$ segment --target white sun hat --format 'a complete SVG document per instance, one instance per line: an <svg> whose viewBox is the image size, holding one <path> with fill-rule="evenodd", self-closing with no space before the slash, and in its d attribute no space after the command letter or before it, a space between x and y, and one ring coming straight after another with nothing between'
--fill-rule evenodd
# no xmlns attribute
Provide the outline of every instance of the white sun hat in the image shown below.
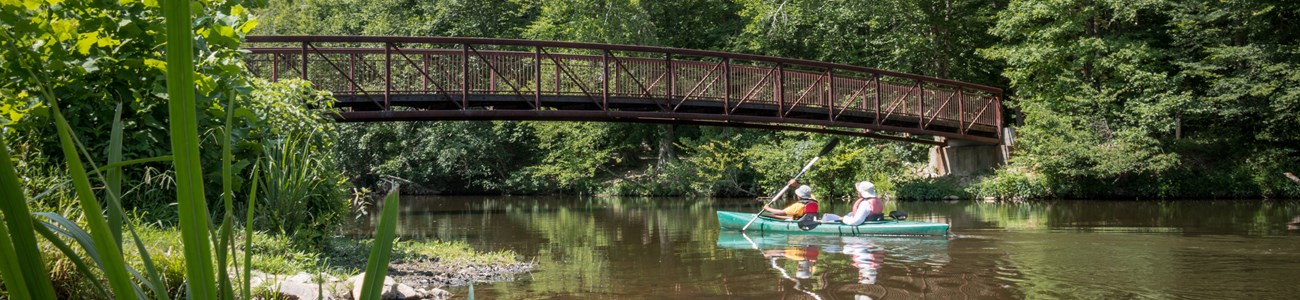
<svg viewBox="0 0 1300 300"><path fill-rule="evenodd" d="M804 199L808 199L812 198L812 188L808 185L802 185L798 188L797 188L795 192L798 197Z"/></svg>
<svg viewBox="0 0 1300 300"><path fill-rule="evenodd" d="M855 187L860 196L868 198L873 197L877 197L877 194L875 190L874 184L868 181L861 181L856 184Z"/></svg>

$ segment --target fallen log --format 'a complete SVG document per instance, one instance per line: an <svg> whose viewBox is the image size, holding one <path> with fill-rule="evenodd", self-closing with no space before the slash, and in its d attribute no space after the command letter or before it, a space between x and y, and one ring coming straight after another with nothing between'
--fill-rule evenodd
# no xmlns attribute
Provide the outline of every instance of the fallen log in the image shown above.
<svg viewBox="0 0 1300 300"><path fill-rule="evenodd" d="M1290 172L1285 172L1284 175L1294 182L1298 184L1300 184L1300 177L1298 177Z"/></svg>

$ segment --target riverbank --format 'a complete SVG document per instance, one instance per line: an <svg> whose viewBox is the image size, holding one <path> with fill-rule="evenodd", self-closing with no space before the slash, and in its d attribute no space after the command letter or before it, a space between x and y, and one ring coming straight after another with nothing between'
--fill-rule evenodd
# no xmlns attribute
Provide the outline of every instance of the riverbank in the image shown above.
<svg viewBox="0 0 1300 300"><path fill-rule="evenodd" d="M394 244L388 275L398 283L422 289L433 289L466 285L475 282L512 280L515 275L531 272L536 263L524 260L513 251L479 251L460 241L402 241ZM348 238L339 236L327 237L319 246L297 246L287 237L254 231L251 250L251 268L257 278L290 278L304 274L322 278L350 278L363 272L372 240ZM158 269L169 294L183 296L185 264L180 233L177 229L138 225L137 230L144 245ZM77 271L74 262L47 242L41 241L42 252L51 254L46 257L48 268L59 298L104 299L105 295L95 293L91 287L98 278L88 278ZM241 233L235 242L237 247L233 257L237 267L231 268L233 275L243 270L245 240ZM128 244L124 249L128 264L138 270L144 270L138 250ZM280 289L267 286L253 289L266 294ZM92 261L81 256L83 261Z"/></svg>

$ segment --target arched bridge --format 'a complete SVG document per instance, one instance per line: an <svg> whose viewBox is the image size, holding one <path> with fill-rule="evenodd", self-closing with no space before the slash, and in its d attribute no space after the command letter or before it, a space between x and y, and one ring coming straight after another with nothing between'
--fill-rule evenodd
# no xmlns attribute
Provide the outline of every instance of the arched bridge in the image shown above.
<svg viewBox="0 0 1300 300"><path fill-rule="evenodd" d="M269 79L302 78L334 94L342 111L340 121L455 120L574 120L690 124L794 130L863 136L940 145L935 139L913 137L918 134L999 145L1002 132L1001 89L937 78L841 64L736 53L640 46L505 39L434 37L248 36L246 63L253 75Z"/></svg>

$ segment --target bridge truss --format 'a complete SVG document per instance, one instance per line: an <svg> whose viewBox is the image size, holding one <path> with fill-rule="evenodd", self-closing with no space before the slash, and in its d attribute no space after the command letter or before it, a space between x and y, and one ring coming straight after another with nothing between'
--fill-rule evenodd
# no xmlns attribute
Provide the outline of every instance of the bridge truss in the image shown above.
<svg viewBox="0 0 1300 300"><path fill-rule="evenodd" d="M957 81L842 64L726 52L641 46L507 39L426 37L290 36L248 36L246 63L251 74L275 81L291 77L311 81L316 88L332 91L342 111L337 119L352 122L428 120L569 120L688 124L792 130L862 136L929 144L944 144L926 135L999 145L1002 137L1002 89Z"/></svg>

